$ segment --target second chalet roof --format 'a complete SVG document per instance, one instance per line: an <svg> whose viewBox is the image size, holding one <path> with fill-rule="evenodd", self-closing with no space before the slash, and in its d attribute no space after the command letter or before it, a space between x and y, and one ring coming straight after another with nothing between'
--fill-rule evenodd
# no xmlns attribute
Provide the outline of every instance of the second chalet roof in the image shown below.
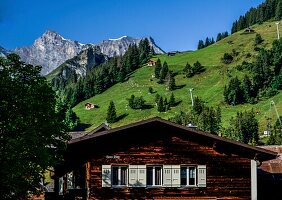
<svg viewBox="0 0 282 200"><path fill-rule="evenodd" d="M202 141L211 146L219 151L226 153L234 154L251 159L256 159L260 161L264 161L274 159L277 157L277 153L269 150L256 147L232 140L208 133L187 127L186 127L157 117L153 118L134 123L128 125L99 132L95 132L95 134L88 134L82 137L77 138L70 141L68 145L73 148L77 146L83 145L88 143L92 143L101 139L105 137L105 138L109 139L113 137L115 138L120 136L123 134L130 133L128 137L135 137L137 138L142 136L142 134L148 134L147 131L149 130L153 130L151 134L157 130L161 130L165 135L167 131L168 132L172 132L177 135L180 134L185 137L189 137L198 138L200 142Z"/></svg>

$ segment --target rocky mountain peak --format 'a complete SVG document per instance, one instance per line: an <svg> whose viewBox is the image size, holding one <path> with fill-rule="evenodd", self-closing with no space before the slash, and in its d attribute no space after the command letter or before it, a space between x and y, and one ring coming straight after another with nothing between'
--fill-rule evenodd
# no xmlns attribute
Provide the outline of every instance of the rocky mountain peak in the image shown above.
<svg viewBox="0 0 282 200"><path fill-rule="evenodd" d="M110 57L112 57L122 55L125 53L129 46L129 45L134 44L138 45L142 39L146 39L144 38L134 38L127 36L122 36L122 37L115 39L104 40L100 43L97 45L101 48L101 52L106 55ZM155 44L154 40L150 37L148 38L150 46L154 48L155 53L160 54L166 53L163 50Z"/></svg>
<svg viewBox="0 0 282 200"><path fill-rule="evenodd" d="M73 41L65 38L60 35L56 32L48 30L42 36L35 40L32 46L20 48L15 49L15 53L19 55L24 62L29 63L35 65L41 65L42 69L41 74L45 75L49 73L67 60L72 58L78 54L82 50L83 44L78 43L77 41Z"/></svg>
<svg viewBox="0 0 282 200"><path fill-rule="evenodd" d="M90 44L82 44L76 41L73 41L69 39L66 39L58 33L51 30L47 30L43 35L34 41L33 45L25 47L15 49L14 52L18 54L24 62L35 65L39 65L42 66L41 75L47 75L66 61L76 56L83 50L90 48L99 47L101 53L109 57L112 57L122 55L126 52L129 46L130 45L134 44L138 45L142 38L138 39L127 36L123 36L119 38L105 40L100 43L96 45ZM152 46L157 54L161 54L165 52L156 45L153 39L149 37L150 46Z"/></svg>

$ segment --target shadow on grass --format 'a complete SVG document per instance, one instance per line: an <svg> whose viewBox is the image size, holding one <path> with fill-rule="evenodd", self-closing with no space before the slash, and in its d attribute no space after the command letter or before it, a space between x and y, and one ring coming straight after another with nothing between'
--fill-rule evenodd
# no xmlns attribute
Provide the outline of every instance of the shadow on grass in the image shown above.
<svg viewBox="0 0 282 200"><path fill-rule="evenodd" d="M72 130L75 131L83 131L88 128L91 127L91 124L78 123L78 125Z"/></svg>
<svg viewBox="0 0 282 200"><path fill-rule="evenodd" d="M183 84L181 85L175 86L175 90L184 88L186 85L187 84Z"/></svg>
<svg viewBox="0 0 282 200"><path fill-rule="evenodd" d="M182 100L175 102L176 103L172 106L175 107L182 103Z"/></svg>
<svg viewBox="0 0 282 200"><path fill-rule="evenodd" d="M154 106L150 104L145 104L142 108L142 110L146 110L154 108Z"/></svg>
<svg viewBox="0 0 282 200"><path fill-rule="evenodd" d="M124 119L127 115L128 117L128 113L125 113L117 117L116 121L117 121Z"/></svg>

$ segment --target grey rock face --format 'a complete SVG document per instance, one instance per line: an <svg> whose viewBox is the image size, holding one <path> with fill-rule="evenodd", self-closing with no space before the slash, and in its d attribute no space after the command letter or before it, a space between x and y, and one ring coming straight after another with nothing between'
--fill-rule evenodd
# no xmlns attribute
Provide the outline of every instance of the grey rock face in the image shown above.
<svg viewBox="0 0 282 200"><path fill-rule="evenodd" d="M10 52L2 47L1 45L0 47L0 57L6 57Z"/></svg>
<svg viewBox="0 0 282 200"><path fill-rule="evenodd" d="M138 39L127 36L123 36L123 37L117 39L113 39L105 40L98 44L98 45L101 49L101 52L106 55L110 57L112 57L122 55L125 53L128 48L130 44L134 44L138 45L140 43L141 39L145 39L146 38L142 38ZM166 53L163 50L157 46L154 41L151 37L147 38L149 39L150 46L154 48L155 53L160 54Z"/></svg>
<svg viewBox="0 0 282 200"><path fill-rule="evenodd" d="M77 55L81 50L83 45L76 41L72 41L64 38L57 33L52 31L46 31L41 37L36 40L32 46L20 48L16 48L14 52L19 55L24 62L35 65L42 65L42 70L40 74L45 75L49 73L67 60Z"/></svg>
<svg viewBox="0 0 282 200"><path fill-rule="evenodd" d="M86 76L87 72L88 72L93 68L105 62L108 58L103 54L101 52L100 48L96 46L89 46L89 47L83 50L76 56L71 59L68 60L60 66L59 65L60 70L58 70L57 74L53 74L55 75L55 79L54 81L61 79L67 80L71 77L75 77L75 79L79 79L81 77Z"/></svg>

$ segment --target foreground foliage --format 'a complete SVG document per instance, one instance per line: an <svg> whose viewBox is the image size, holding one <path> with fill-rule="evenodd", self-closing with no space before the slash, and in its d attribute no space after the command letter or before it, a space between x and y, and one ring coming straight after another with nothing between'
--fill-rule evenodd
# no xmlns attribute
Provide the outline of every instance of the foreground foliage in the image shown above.
<svg viewBox="0 0 282 200"><path fill-rule="evenodd" d="M20 61L19 55L11 54L5 59L0 57L0 139L0 164L1 162L0 173L1 180L0 187L0 199L26 199L29 192L36 192L40 182L46 169L51 166L54 166L55 162L60 158L60 154L65 146L65 142L68 138L64 121L65 113L58 113L56 107L56 102L55 95L45 78L40 76L40 67L36 66L28 65Z"/></svg>

